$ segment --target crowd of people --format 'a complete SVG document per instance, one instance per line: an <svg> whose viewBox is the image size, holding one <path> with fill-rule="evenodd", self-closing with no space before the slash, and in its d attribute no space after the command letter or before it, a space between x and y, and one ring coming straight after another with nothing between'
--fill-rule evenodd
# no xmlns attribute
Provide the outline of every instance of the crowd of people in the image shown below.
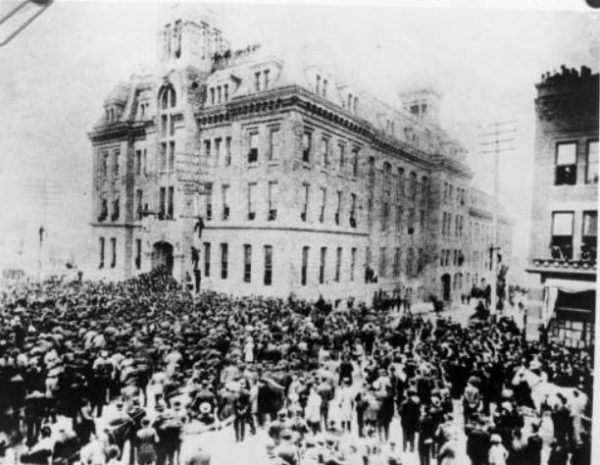
<svg viewBox="0 0 600 465"><path fill-rule="evenodd" d="M422 465L463 463L457 458L467 456L473 465L523 465L547 463L551 465L582 465L590 463L590 424L593 378L593 351L569 349L555 342L526 340L513 320L506 318L464 327L441 315L431 318L396 313L394 309L374 310L361 303L337 310L322 300L312 303L300 300L251 297L238 298L208 292L194 297L164 273L158 270L124 282L27 283L3 293L0 306L0 456L12 454L21 463L41 464L134 465L210 464L210 454L193 447L181 452L187 437L228 428L237 443L259 434L268 435L265 465L358 464L398 464L415 455ZM514 375L521 370L573 392L579 403L558 393L558 404L547 400L538 406L532 400L532 386ZM393 422L399 423L401 432L394 431ZM541 453L547 441L549 453Z"/></svg>

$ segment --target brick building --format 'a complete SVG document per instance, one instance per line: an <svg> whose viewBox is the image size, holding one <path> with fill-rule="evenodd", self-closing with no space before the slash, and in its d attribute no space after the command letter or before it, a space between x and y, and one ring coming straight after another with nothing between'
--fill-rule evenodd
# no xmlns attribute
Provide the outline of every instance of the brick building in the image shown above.
<svg viewBox="0 0 600 465"><path fill-rule="evenodd" d="M546 74L536 86L538 95L535 101L537 118L533 191L532 225L529 272L538 274L544 286L544 322L549 325L550 335L575 346L589 345L593 340L596 277L598 174L598 96L599 76L584 66L580 71L563 67L559 73Z"/></svg>
<svg viewBox="0 0 600 465"><path fill-rule="evenodd" d="M464 259L468 241L472 174L465 162L465 149L439 126L440 94L428 87L399 95L397 103L385 103L328 71L293 54L273 55L256 45L232 52L210 14L174 8L159 36L159 57L155 72L135 74L128 83L119 84L105 101L105 114L89 134L94 148L93 230L99 249L99 276L108 279L124 279L158 265L166 265L177 279L193 288L199 279L201 288L231 293L288 296L370 299L376 291L410 290L415 301L434 295L450 300L470 289L468 261Z"/></svg>

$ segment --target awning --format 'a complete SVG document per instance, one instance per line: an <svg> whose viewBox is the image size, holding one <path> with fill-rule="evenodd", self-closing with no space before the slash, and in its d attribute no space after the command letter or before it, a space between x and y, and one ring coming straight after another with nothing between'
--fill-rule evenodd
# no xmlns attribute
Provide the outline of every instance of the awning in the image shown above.
<svg viewBox="0 0 600 465"><path fill-rule="evenodd" d="M550 279L546 279L543 286L556 288L560 291L570 293L583 292L597 289L596 288L596 282L594 281L573 280L552 278Z"/></svg>
<svg viewBox="0 0 600 465"><path fill-rule="evenodd" d="M557 300L559 293L566 294L574 294L574 296L596 290L596 282L594 281L571 280L563 279L547 279L544 284L545 290L544 302L542 310L542 316L543 324L547 325L558 309L556 308ZM563 314L573 313L568 311L565 305L560 306L564 307ZM588 297L584 295L583 297Z"/></svg>

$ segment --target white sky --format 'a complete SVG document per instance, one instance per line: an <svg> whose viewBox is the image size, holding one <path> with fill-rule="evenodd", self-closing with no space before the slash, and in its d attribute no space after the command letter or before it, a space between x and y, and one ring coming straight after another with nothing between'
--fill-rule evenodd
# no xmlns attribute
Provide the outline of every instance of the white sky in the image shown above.
<svg viewBox="0 0 600 465"><path fill-rule="evenodd" d="M455 8L431 8L441 2L379 2L377 8L354 2L352 6L327 5L243 4L213 4L213 9L222 17L225 33L237 48L256 41L279 48L310 44L318 61L330 60L334 71L384 97L393 100L395 91L415 82L435 82L443 91L442 116L445 127L468 146L477 185L491 186L488 171L492 160L477 153L480 123L511 118L518 123L517 150L503 158L501 166L501 193L503 202L517 219L517 250L527 251L531 191L535 84L542 73L565 65L578 68L584 64L597 71L600 39L599 13L583 8L584 1L458 1L444 1ZM102 101L118 80L126 80L142 63L152 67L155 59L158 3L75 2L57 1L34 23L6 47L0 49L0 194L4 200L0 212L0 233L23 216L37 216L31 227L37 229L42 213L35 195L24 181L32 176L48 177L62 183L67 197L54 207L63 211L58 232L76 231L78 236L88 238L92 152L87 133L102 113ZM518 9L472 9L482 5L516 5ZM563 8L559 10L539 10L541 4ZM563 9L565 4L583 9L577 12ZM7 11L7 2L0 0L0 13Z"/></svg>

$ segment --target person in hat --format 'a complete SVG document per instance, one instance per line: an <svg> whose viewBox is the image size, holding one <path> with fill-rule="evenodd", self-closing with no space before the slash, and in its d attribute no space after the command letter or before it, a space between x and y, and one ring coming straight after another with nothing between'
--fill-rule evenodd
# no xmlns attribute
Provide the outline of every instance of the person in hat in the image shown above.
<svg viewBox="0 0 600 465"><path fill-rule="evenodd" d="M541 457L543 445L543 440L539 433L540 425L537 421L531 424L531 428L532 434L528 437L525 451L526 463L532 465L541 465Z"/></svg>

